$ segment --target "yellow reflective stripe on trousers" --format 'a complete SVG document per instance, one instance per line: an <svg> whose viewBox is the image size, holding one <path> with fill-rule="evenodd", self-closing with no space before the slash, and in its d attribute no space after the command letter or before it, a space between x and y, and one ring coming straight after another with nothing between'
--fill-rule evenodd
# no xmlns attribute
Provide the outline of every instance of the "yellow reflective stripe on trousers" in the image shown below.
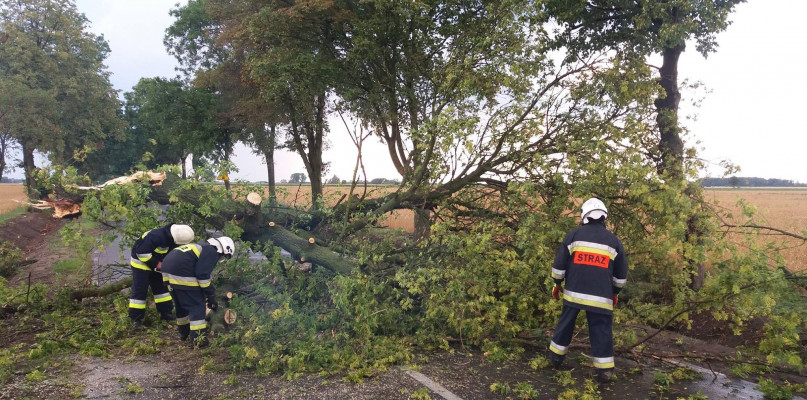
<svg viewBox="0 0 807 400"><path fill-rule="evenodd" d="M168 293L163 293L165 294L154 295L155 304L156 303L160 303L170 301L172 300L172 296Z"/></svg>
<svg viewBox="0 0 807 400"><path fill-rule="evenodd" d="M615 368L614 357L591 357L592 363L595 368L604 369Z"/></svg>
<svg viewBox="0 0 807 400"><path fill-rule="evenodd" d="M134 258L130 258L130 265L134 268L140 269L142 270L151 271L151 268L150 268L145 264L138 260Z"/></svg>
<svg viewBox="0 0 807 400"><path fill-rule="evenodd" d="M549 349L554 353L560 355L565 355L567 352L567 346L562 346L557 344L553 341L551 341Z"/></svg>
<svg viewBox="0 0 807 400"><path fill-rule="evenodd" d="M146 304L145 300L131 299L130 298L129 308L141 309L145 309L146 308Z"/></svg>
<svg viewBox="0 0 807 400"><path fill-rule="evenodd" d="M190 321L189 315L184 317L178 318L176 320L176 324L179 325L188 325Z"/></svg>
<svg viewBox="0 0 807 400"><path fill-rule="evenodd" d="M590 306L608 310L613 310L613 299L597 296L579 293L567 290L565 290L563 297L564 300L572 303Z"/></svg>
<svg viewBox="0 0 807 400"><path fill-rule="evenodd" d="M190 329L193 330L201 330L206 328L206 320L202 319L203 320L195 320L190 321Z"/></svg>

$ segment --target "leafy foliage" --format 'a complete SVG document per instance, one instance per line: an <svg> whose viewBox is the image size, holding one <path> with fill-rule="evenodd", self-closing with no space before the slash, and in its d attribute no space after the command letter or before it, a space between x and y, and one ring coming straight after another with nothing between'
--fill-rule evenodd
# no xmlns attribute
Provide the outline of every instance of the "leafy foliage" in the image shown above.
<svg viewBox="0 0 807 400"><path fill-rule="evenodd" d="M47 152L55 163L64 164L86 149L96 149L105 139L122 136L123 124L117 114L120 104L109 81L109 74L103 62L109 51L107 41L86 31L86 18L77 11L73 1L50 0L14 1L0 1L0 28L8 38L0 48L0 71L3 77L0 87L0 116L0 132L10 132L22 147L27 184L31 190L33 167L33 150Z"/></svg>
<svg viewBox="0 0 807 400"><path fill-rule="evenodd" d="M743 215L730 216L702 202L695 179L701 166L693 150L681 153L681 180L658 174L657 99L664 97L652 71L641 58L589 48L577 50L561 61L552 57L556 36L544 24L583 3L548 2L561 9L552 14L532 3L467 1L386 3L359 1L280 3L211 1L193 1L176 11L180 17L168 41L189 66L198 64L208 82L224 83L209 76L237 63L236 75L248 75L264 99L283 102L283 122L309 161L316 163L325 130L326 97L338 94L341 107L360 119L387 143L403 181L393 192L378 199L357 198L330 209L316 196L311 210L283 209L264 203L260 211L273 217L282 216L291 234L326 242L346 266L339 274L315 264L306 272L298 262L281 258L279 244L257 234L238 247L237 256L218 267L213 284L236 294L229 305L241 316L238 328L219 335L214 344L228 350L233 369L294 377L311 372L341 375L356 382L392 365L412 361L415 349L451 349L451 345L480 349L491 361L520 359L525 339L542 348L561 307L549 297L549 269L561 237L578 223L578 200L594 195L608 202L610 227L623 240L630 263L629 279L615 314L618 349L629 350L654 337L632 329L637 323L661 330L673 326L691 326L695 314L706 313L740 333L752 319L767 319L771 327L756 350L771 368L802 368L805 354L798 342L806 324L804 300L781 269L777 243L763 241L753 230L738 239L727 239L721 221L737 218L750 225L757 217L752 207L743 204ZM171 205L165 213L151 202L151 188L141 183L107 187L84 198L85 214L119 228L129 240L167 220L190 223L198 233L217 228L238 239L260 218L239 211L239 200L262 187L240 183L231 191L222 190L201 176L180 181L166 194ZM185 88L180 81L142 81L143 97L129 105L139 112L137 128L150 127L167 137L207 126L210 108L202 107L202 126L192 127L162 100L184 93L193 96L195 106L214 102L208 91ZM68 349L103 353L109 348L92 340L112 336L135 354L155 352L159 342L139 343L122 339L121 321L110 314L103 319L101 332L80 333L81 342L42 340L27 353L34 359ZM374 224L395 209L417 209L427 216L428 229L418 239L397 231L379 234ZM44 189L82 180L75 168L41 174ZM682 21L664 21L662 4L652 3L634 23L657 19L674 27L693 28ZM596 387L590 382L560 394L560 398L598 398ZM69 304L42 317L49 324L64 317L68 327L87 315L68 315ZM660 390L689 375L680 371L655 377ZM503 384L490 389L534 396L531 386ZM645 49L667 44L674 32L660 30L664 42L628 42ZM559 385L577 384L568 371L554 375ZM323 165L308 166L309 178L319 180ZM691 263L709 266L701 276L692 276ZM698 2L689 12L710 12L709 2ZM250 260L247 249L261 252L266 260ZM705 281L699 291L691 288L694 277ZM547 361L537 357L529 364L540 369ZM116 298L116 313L125 306ZM217 48L214 38L228 43Z"/></svg>

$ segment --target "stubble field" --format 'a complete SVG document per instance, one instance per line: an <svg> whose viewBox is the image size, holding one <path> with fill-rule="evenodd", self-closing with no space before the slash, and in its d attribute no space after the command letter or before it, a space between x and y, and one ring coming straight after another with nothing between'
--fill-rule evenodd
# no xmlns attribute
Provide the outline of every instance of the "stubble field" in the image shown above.
<svg viewBox="0 0 807 400"><path fill-rule="evenodd" d="M6 213L20 207L27 202L27 198L25 195L24 189L22 184L6 183L0 183L0 214Z"/></svg>
<svg viewBox="0 0 807 400"><path fill-rule="evenodd" d="M712 189L706 190L706 199L720 207L727 209L733 212L735 219L734 224L741 224L745 222L740 215L740 207L736 205L741 198L757 208L757 215L761 220L760 225L778 229L801 236L807 236L807 189L797 189L784 188L780 189ZM807 243L797 238L785 236L772 231L763 229L761 238L765 241L783 242L786 248L782 252L788 268L793 271L807 271ZM739 238L740 234L733 234L735 238Z"/></svg>

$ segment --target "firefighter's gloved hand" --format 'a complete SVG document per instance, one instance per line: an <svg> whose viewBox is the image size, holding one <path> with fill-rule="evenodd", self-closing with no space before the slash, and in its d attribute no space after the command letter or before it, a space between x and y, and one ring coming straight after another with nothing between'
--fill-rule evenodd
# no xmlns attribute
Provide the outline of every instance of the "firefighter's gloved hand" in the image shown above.
<svg viewBox="0 0 807 400"><path fill-rule="evenodd" d="M561 286L557 285L553 288L552 295L552 297L556 300L560 300L560 295L563 291L563 289Z"/></svg>
<svg viewBox="0 0 807 400"><path fill-rule="evenodd" d="M218 303L216 302L215 298L211 297L207 299L207 307L212 311L216 311L218 307Z"/></svg>
<svg viewBox="0 0 807 400"><path fill-rule="evenodd" d="M613 307L615 308L618 302L618 295L613 295Z"/></svg>

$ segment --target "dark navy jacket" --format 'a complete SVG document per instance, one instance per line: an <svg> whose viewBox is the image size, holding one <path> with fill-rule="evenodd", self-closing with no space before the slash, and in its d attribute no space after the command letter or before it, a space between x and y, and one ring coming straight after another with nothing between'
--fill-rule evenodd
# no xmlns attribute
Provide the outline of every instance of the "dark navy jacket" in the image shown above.
<svg viewBox="0 0 807 400"><path fill-rule="evenodd" d="M170 252L163 261L161 271L165 282L171 285L172 290L190 291L201 290L205 297L209 298L215 295L215 290L211 284L211 274L219 259L219 254L214 246L206 244L202 245L194 243L180 246Z"/></svg>
<svg viewBox="0 0 807 400"><path fill-rule="evenodd" d="M130 265L135 268L146 270L154 270L159 262L162 261L169 251L177 246L171 234L170 229L173 224L168 224L163 227L151 230L144 233L140 238L136 240L132 248L131 253Z"/></svg>
<svg viewBox="0 0 807 400"><path fill-rule="evenodd" d="M626 283L627 273L627 259L621 241L607 229L603 221L596 220L570 231L563 240L556 255L551 274L557 285L566 280L563 295L564 305L593 312L611 314L613 310L613 296L617 294Z"/></svg>

